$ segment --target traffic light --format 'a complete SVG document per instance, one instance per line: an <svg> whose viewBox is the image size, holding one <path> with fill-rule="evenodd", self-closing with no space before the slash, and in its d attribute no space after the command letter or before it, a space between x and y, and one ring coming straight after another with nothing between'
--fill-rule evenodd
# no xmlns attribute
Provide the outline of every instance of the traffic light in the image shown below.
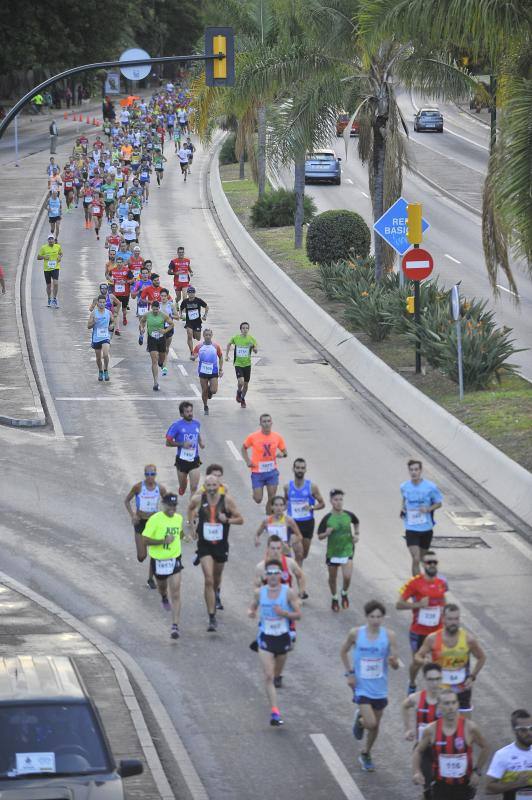
<svg viewBox="0 0 532 800"><path fill-rule="evenodd" d="M406 309L407 313L412 314L416 313L415 312L415 297L413 296L407 296L406 299Z"/></svg>
<svg viewBox="0 0 532 800"><path fill-rule="evenodd" d="M421 244L422 240L422 205L419 203L409 203L407 206L407 239L410 244L417 245Z"/></svg>
<svg viewBox="0 0 532 800"><path fill-rule="evenodd" d="M205 29L205 56L214 56L214 58L208 58L205 63L206 86L233 86L235 81L234 46L234 33L232 28L228 27L209 27ZM220 53L224 56L220 58Z"/></svg>

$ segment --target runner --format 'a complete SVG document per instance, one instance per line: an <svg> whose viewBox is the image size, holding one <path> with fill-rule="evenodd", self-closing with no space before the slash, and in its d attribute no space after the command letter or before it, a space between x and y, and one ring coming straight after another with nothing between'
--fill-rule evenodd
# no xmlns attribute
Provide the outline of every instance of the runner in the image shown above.
<svg viewBox="0 0 532 800"><path fill-rule="evenodd" d="M61 200L55 187L51 192L48 201L48 218L51 233L57 243L59 232L62 215L62 205Z"/></svg>
<svg viewBox="0 0 532 800"><path fill-rule="evenodd" d="M182 107L178 109L177 116L178 121L182 134L188 133L188 115L186 109Z"/></svg>
<svg viewBox="0 0 532 800"><path fill-rule="evenodd" d="M237 380L236 402L240 402L241 408L246 408L246 403L245 399L248 389L251 373L251 352L257 353L257 343L254 337L249 334L250 327L248 322L242 322L240 325L240 334L233 336L227 345L226 350L226 361L229 361L230 346L234 346L234 363Z"/></svg>
<svg viewBox="0 0 532 800"><path fill-rule="evenodd" d="M460 711L462 715L469 715L473 708L472 703L472 685L485 663L486 655L474 636L460 626L460 609L455 603L449 603L443 607L443 627L427 636L415 656L416 662L421 665L426 661L438 663L442 668L442 685L446 688L451 688L458 696ZM470 659L472 653L476 660L475 667L471 670Z"/></svg>
<svg viewBox="0 0 532 800"><path fill-rule="evenodd" d="M111 228L110 233L106 236L104 245L106 249L110 250L112 248L118 249L120 245L122 240L122 236L119 232L117 222L111 223Z"/></svg>
<svg viewBox="0 0 532 800"><path fill-rule="evenodd" d="M305 478L307 466L304 458L296 458L293 464L294 479L284 486L284 493L288 506L288 513L297 523L303 538L302 560L300 566L308 556L313 535L315 523L314 516L315 511L324 509L325 503L318 486Z"/></svg>
<svg viewBox="0 0 532 800"><path fill-rule="evenodd" d="M157 300L160 304L162 287L160 285L160 278L158 274L152 272L150 276L151 280L151 284L142 288L141 293L141 299L146 302L147 302L149 307Z"/></svg>
<svg viewBox="0 0 532 800"><path fill-rule="evenodd" d="M181 146L178 152L178 158L182 174L184 178L185 183L187 179L187 175L189 167L189 151L182 146Z"/></svg>
<svg viewBox="0 0 532 800"><path fill-rule="evenodd" d="M208 400L212 398L218 391L218 381L223 375L223 353L221 348L218 343L212 341L212 329L206 328L203 332L203 343L197 344L192 353L193 360L198 359L198 374L200 382L203 406L205 415L209 415Z"/></svg>
<svg viewBox="0 0 532 800"><path fill-rule="evenodd" d="M181 574L183 568L181 560L181 540L183 536L183 518L176 510L178 499L175 494L165 494L162 498L162 510L153 514L148 520L142 535L148 547L148 553L152 562L153 571L164 610L172 610L172 616L171 639L178 639L180 634L179 630Z"/></svg>
<svg viewBox="0 0 532 800"><path fill-rule="evenodd" d="M137 302L136 315L139 320L139 344L142 345L141 336L140 322L143 316L148 312L149 308L148 301L142 298L142 291L147 287L152 285L150 274L149 262L144 262L144 266L140 269L140 277L133 285L130 293L132 298L136 298Z"/></svg>
<svg viewBox="0 0 532 800"><path fill-rule="evenodd" d="M193 274L190 264L190 259L185 257L185 248L180 245L177 249L177 257L171 260L168 266L168 275L172 275L174 279L174 287L176 298L176 302L186 299L191 277Z"/></svg>
<svg viewBox="0 0 532 800"><path fill-rule="evenodd" d="M399 669L398 651L395 634L383 626L386 610L383 604L375 600L365 603L364 612L367 620L366 625L352 628L342 646L340 654L344 665L348 685L353 689L354 697L353 701L359 705L355 715L353 733L357 740L362 740L367 730L365 749L360 753L358 760L363 770L373 772L375 767L371 757L371 750L377 738L382 715L388 703L388 667Z"/></svg>
<svg viewBox="0 0 532 800"><path fill-rule="evenodd" d="M90 208L91 208L92 219L94 223L94 229L97 240L100 238L99 234L103 218L104 210L103 193L94 192Z"/></svg>
<svg viewBox="0 0 532 800"><path fill-rule="evenodd" d="M135 279L132 270L121 259L117 259L115 265L106 270L106 277L111 281L113 295L120 301L122 308L122 321L124 326L127 326L127 312L130 294L131 285ZM110 262L108 262L108 267L110 266Z"/></svg>
<svg viewBox="0 0 532 800"><path fill-rule="evenodd" d="M401 484L402 505L400 515L404 523L407 546L412 558L412 576L419 574L420 568L420 561L426 551L430 549L433 534L434 518L434 511L441 507L443 498L435 484L421 477L422 471L422 461L411 459L407 464L411 479Z"/></svg>
<svg viewBox="0 0 532 800"><path fill-rule="evenodd" d="M48 237L47 244L41 246L37 255L37 260L44 260L44 276L46 284L46 291L48 299L48 307L58 308L57 296L58 290L59 273L62 257L62 247L56 242L53 232Z"/></svg>
<svg viewBox="0 0 532 800"><path fill-rule="evenodd" d="M446 602L447 582L445 578L438 576L438 560L434 551L428 549L422 559L424 573L418 575L408 580L401 590L396 606L396 610L408 610L413 612L413 617L410 629L410 643L412 654L412 659L409 669L409 681L408 694L416 691L416 676L421 666L415 659L415 655L423 643L426 636L438 630L441 624L441 615Z"/></svg>
<svg viewBox="0 0 532 800"><path fill-rule="evenodd" d="M282 584L282 571L278 561L270 559L265 562L264 578L267 584L254 590L254 598L248 612L250 618L255 618L258 610L259 614L258 636L251 648L258 651L264 675L267 693L271 707L270 725L279 726L285 724L280 714L274 680L275 674L281 675L286 661L287 655L292 646L290 634L290 622L301 619L299 599L296 592L286 584Z"/></svg>
<svg viewBox="0 0 532 800"><path fill-rule="evenodd" d="M115 296L112 291L112 287L106 283L102 282L99 286L99 293L92 301L89 307L89 311L92 312L97 306L99 297L103 296L106 302L105 306L109 311L111 315L111 323L110 327L111 335L114 333L120 336L120 332L116 330L116 320L117 320L121 305L120 301Z"/></svg>
<svg viewBox="0 0 532 800"><path fill-rule="evenodd" d="M438 706L442 716L425 727L420 741L414 750L412 762L414 783L422 786L426 783L421 767L421 759L426 751L432 749L433 765L433 779L430 800L469 800L474 797L482 773L482 769L489 756L489 747L486 740L476 724L460 715L457 696L452 690L443 689L440 694ZM473 765L473 747L475 743L480 749L475 767Z"/></svg>
<svg viewBox="0 0 532 800"><path fill-rule="evenodd" d="M140 318L140 329L139 344L143 343L144 330L147 329L147 350L150 354L153 380L153 391L159 391L158 374L158 368L163 369L165 363L166 349L166 336L165 331L172 329L174 324L172 319L167 315L160 311L160 304L158 300L154 300L151 304L150 309L147 313Z"/></svg>
<svg viewBox="0 0 532 800"><path fill-rule="evenodd" d="M161 287L160 296L160 306L162 313L167 315L172 321L181 319L180 318L179 312L167 289ZM169 350L171 346L175 327L168 327L165 323L165 355L162 370L162 375L166 376L168 372L167 366Z"/></svg>
<svg viewBox="0 0 532 800"><path fill-rule="evenodd" d="M138 244L133 247L132 255L129 260L129 266L133 273L135 281L139 280L141 270L144 265L144 260L141 255L140 247ZM148 279L149 277L149 269L148 271Z"/></svg>
<svg viewBox="0 0 532 800"><path fill-rule="evenodd" d="M98 369L98 381L109 381L109 360L111 333L110 329L112 321L111 313L106 306L106 296L100 295L97 300L96 308L91 310L87 326L89 330L92 330L91 345L95 352L96 362Z"/></svg>
<svg viewBox="0 0 532 800"><path fill-rule="evenodd" d="M145 204L147 205L149 200L149 187L151 175L151 166L147 159L147 157L143 157L139 170L139 179L140 185L142 189L142 197Z"/></svg>
<svg viewBox="0 0 532 800"><path fill-rule="evenodd" d="M193 156L196 149L191 141L188 135L184 145L184 149L188 151L188 174L191 174L191 166L193 162Z"/></svg>
<svg viewBox="0 0 532 800"><path fill-rule="evenodd" d="M157 183L160 187L164 176L164 164L167 160L162 153L160 147L156 147L154 150L153 163L156 175Z"/></svg>
<svg viewBox="0 0 532 800"><path fill-rule="evenodd" d="M286 514L286 503L284 497L280 496L274 496L271 502L272 510L272 514L268 516L262 521L257 530L255 540L255 546L260 546L260 538L263 532L267 531L269 536L274 534L279 536L283 542L283 550L286 555L290 555L293 550L296 555L296 561L301 564L302 546L302 536L299 528L297 524L291 517Z"/></svg>
<svg viewBox="0 0 532 800"><path fill-rule="evenodd" d="M267 495L266 513L271 513L271 502L277 493L279 482L279 472L277 468L277 458L286 458L288 454L284 438L276 432L272 431L272 418L270 414L264 413L259 417L260 429L248 435L241 447L241 452L246 464L251 470L252 495L255 502L259 504L263 501L264 487L266 487ZM247 451L252 448L251 461Z"/></svg>
<svg viewBox="0 0 532 800"><path fill-rule="evenodd" d="M220 486L219 479L212 473L205 478L205 491L200 495L193 495L188 508L188 519L195 522L190 524L198 543L197 552L204 576L204 596L209 619L207 631L214 633L217 629L216 608L224 609L220 597L222 576L225 564L228 560L229 546L228 540L230 525L242 525L244 520L231 497L219 492Z"/></svg>
<svg viewBox="0 0 532 800"><path fill-rule="evenodd" d="M72 173L70 166L67 166L64 171L62 176L63 184L63 189L65 198L66 206L66 212L69 213L72 211L72 204L74 193L74 176Z"/></svg>
<svg viewBox="0 0 532 800"><path fill-rule="evenodd" d="M147 557L146 543L142 536L148 519L159 510L161 497L167 494L165 487L156 482L157 469L155 465L149 464L144 467L144 480L133 485L125 498L124 503L134 528L137 559L141 564ZM153 566L150 558L147 586L151 589L155 589L156 585L153 576ZM132 510L131 502L135 498L135 506Z"/></svg>
<svg viewBox="0 0 532 800"><path fill-rule="evenodd" d="M438 706L441 678L441 668L438 664L428 663L423 666L423 674L425 685L424 689L413 694L409 694L402 704L402 712L405 740L417 743L420 740L424 729L441 715ZM420 768L425 778L424 795L424 800L431 800L430 788L432 780L432 760L430 752L426 749L421 758Z"/></svg>
<svg viewBox="0 0 532 800"><path fill-rule="evenodd" d="M186 291L187 295L186 299L181 302L180 307L181 318L185 320L185 328L187 335L187 342L190 352L190 359L194 361L193 348L194 350L193 340L199 341L201 335L202 321L206 321L209 309L207 304L203 299L196 297L195 287L188 286ZM201 311L202 307L205 311L201 317Z"/></svg>
<svg viewBox="0 0 532 800"><path fill-rule="evenodd" d="M199 448L203 449L205 444L200 431L201 426L198 420L193 418L193 404L189 401L182 401L179 406L180 419L173 423L169 428L166 434L166 447L177 447L175 463L179 485L179 495L184 495L187 487L187 480L190 479L190 492L193 496L197 490L200 474L201 461L199 455Z"/></svg>
<svg viewBox="0 0 532 800"><path fill-rule="evenodd" d="M532 715L523 708L512 712L510 719L515 738L512 743L496 751L492 757L487 773L488 780L485 786L486 795L502 795L503 800L526 800L532 798Z"/></svg>
<svg viewBox="0 0 532 800"><path fill-rule="evenodd" d="M127 246L131 247L134 243L138 243L138 237L140 236L139 229L139 222L135 221L133 217L133 213L130 209L127 215L127 219L122 222L120 229L124 237Z"/></svg>
<svg viewBox="0 0 532 800"><path fill-rule="evenodd" d="M111 222L115 214L115 210L117 186L116 182L108 172L105 176L105 181L101 188L105 204L105 209L107 220Z"/></svg>
<svg viewBox="0 0 532 800"><path fill-rule="evenodd" d="M89 229L92 224L92 217L91 206L93 199L93 190L87 181L84 181L81 191L82 203L84 214L85 223L84 225L85 229Z"/></svg>
<svg viewBox="0 0 532 800"><path fill-rule="evenodd" d="M355 514L343 509L344 493L342 489L332 489L329 495L332 509L320 522L318 529L318 538L322 540L327 539L326 562L328 570L328 582L332 597L331 602L331 608L333 612L338 612L340 608L337 591L337 581L338 569L341 568L342 576L341 605L343 609L349 608L349 601L348 592L351 581L355 546L359 539L359 519Z"/></svg>

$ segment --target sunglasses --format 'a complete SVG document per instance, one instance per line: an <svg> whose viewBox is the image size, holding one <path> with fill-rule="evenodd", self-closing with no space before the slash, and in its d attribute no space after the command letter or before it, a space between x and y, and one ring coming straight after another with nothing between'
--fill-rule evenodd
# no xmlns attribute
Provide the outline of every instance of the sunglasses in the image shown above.
<svg viewBox="0 0 532 800"><path fill-rule="evenodd" d="M527 725L529 726L517 726L513 729L517 732L532 732L532 725Z"/></svg>
<svg viewBox="0 0 532 800"><path fill-rule="evenodd" d="M266 570L266 575L281 575L281 571L279 570Z"/></svg>
<svg viewBox="0 0 532 800"><path fill-rule="evenodd" d="M423 563L426 565L437 565L439 561L435 560L425 560Z"/></svg>
<svg viewBox="0 0 532 800"><path fill-rule="evenodd" d="M145 476L155 476L156 474L156 472L154 471L147 471L143 474L145 474Z"/></svg>

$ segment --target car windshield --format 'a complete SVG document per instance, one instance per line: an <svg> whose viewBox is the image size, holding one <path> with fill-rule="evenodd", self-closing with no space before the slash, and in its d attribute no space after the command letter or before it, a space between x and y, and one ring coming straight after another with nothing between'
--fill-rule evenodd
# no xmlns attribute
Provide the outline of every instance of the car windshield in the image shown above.
<svg viewBox="0 0 532 800"><path fill-rule="evenodd" d="M84 774L96 772L107 772L111 769L105 744L90 706L79 704L0 705L0 778L14 778L27 777L31 774L37 774L41 777L56 774Z"/></svg>
<svg viewBox="0 0 532 800"><path fill-rule="evenodd" d="M333 154L325 153L314 153L308 155L307 158L308 160L319 161L331 161L335 160L335 156Z"/></svg>
<svg viewBox="0 0 532 800"><path fill-rule="evenodd" d="M423 111L421 112L421 116L428 117L433 116L437 117L441 116L439 111L437 110L431 110L427 111Z"/></svg>

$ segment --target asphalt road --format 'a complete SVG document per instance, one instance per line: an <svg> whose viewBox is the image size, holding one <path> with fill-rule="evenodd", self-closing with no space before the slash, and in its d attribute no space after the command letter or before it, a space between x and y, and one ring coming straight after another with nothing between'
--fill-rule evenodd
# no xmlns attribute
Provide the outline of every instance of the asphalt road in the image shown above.
<svg viewBox="0 0 532 800"><path fill-rule="evenodd" d="M208 155L198 151L191 180L183 186L171 154L163 188L154 187L152 199L143 216L142 250L163 273L179 242L184 244L192 261L198 294L208 300L215 340L224 345L243 319L249 320L260 348L245 412L234 402L234 375L229 365L208 419L200 417L207 444L202 461L223 463L226 481L245 517L245 525L231 532L231 553L222 592L225 605L217 634L207 634L200 570L192 567L192 546L185 545L183 585L182 637L177 644L169 639L169 622L154 593L144 587L146 568L136 563L132 531L121 501L148 461L158 463L161 482L176 487L172 453L164 447L164 432L177 415L178 400L191 396L200 415L195 370L187 358L183 330L178 326L174 346L177 356L158 396L152 392L148 355L138 344L133 316L123 336L112 343L111 383L99 384L86 326L88 305L103 274L104 248L82 224L81 209L65 218L61 235L65 258L61 273L60 310L47 309L40 263L32 264L31 293L40 349L60 425L56 435L0 429L4 508L0 523L3 569L109 636L137 659L166 705L211 798L218 800L244 800L257 795L279 798L411 800L415 796L408 767L411 746L403 741L399 709L409 679L405 666L392 675L384 728L374 751L377 773L361 773L351 729L354 711L338 652L349 627L362 622L362 604L375 596L389 607L389 626L397 631L403 665L409 661L408 634L409 615L392 610L398 589L409 576L409 558L401 534L398 485L405 477L407 458L417 455L403 432L391 427L328 366L312 362L320 358L301 334L280 318L231 258L214 227L201 186ZM262 514L251 501L248 471L233 453L266 410L272 412L275 428L286 436L289 458L281 467L283 482L289 478L291 459L302 454L309 462L309 475L325 493L335 485L346 489L346 503L361 519L361 540L356 552L350 610L333 616L329 608L323 545L315 540L308 563L309 591L294 653L289 656L280 703L286 723L283 729L272 729L257 658L248 648L256 629L247 617L254 567L262 555L252 544ZM501 520L481 535L487 548L440 550L441 568L470 625L488 651L488 664L475 686L475 715L494 747L507 742L509 712L528 703L530 650L528 640L532 549ZM448 514L486 510L460 483L424 456L426 475L438 483L445 497L437 529L438 536L469 536ZM43 225L38 244L45 240L48 227Z"/></svg>

